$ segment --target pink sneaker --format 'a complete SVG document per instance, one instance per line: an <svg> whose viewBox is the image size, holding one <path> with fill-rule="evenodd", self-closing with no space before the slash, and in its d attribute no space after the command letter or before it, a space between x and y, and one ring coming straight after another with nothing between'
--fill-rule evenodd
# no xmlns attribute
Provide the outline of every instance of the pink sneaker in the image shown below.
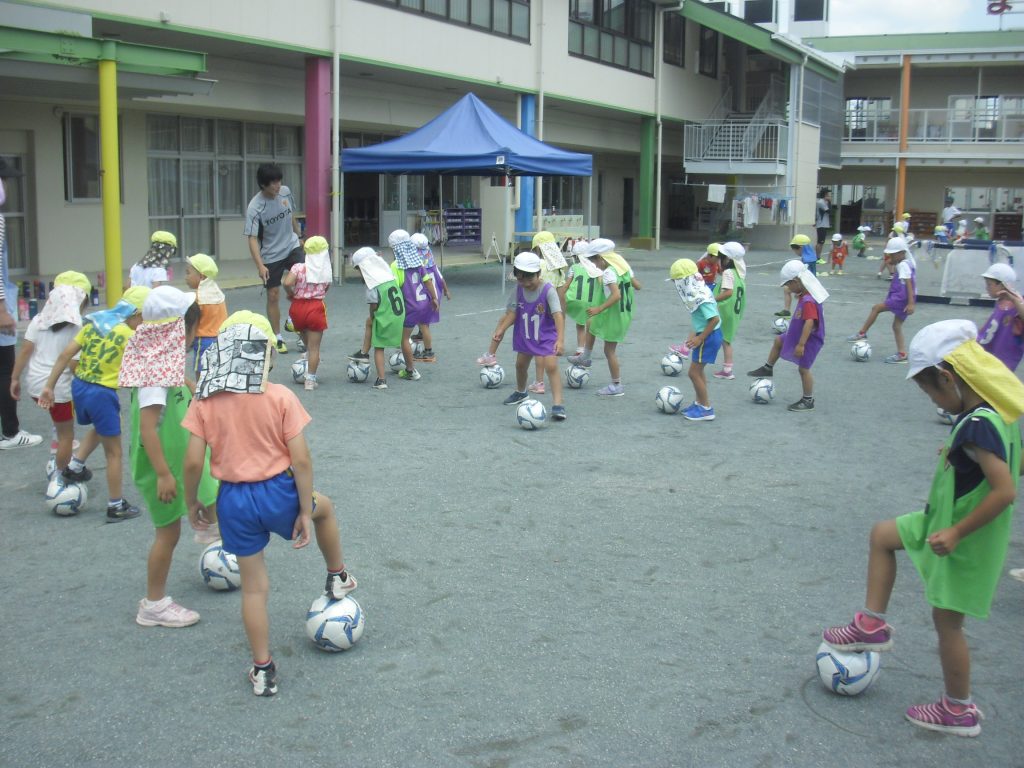
<svg viewBox="0 0 1024 768"><path fill-rule="evenodd" d="M155 626L161 626L175 628L187 627L193 625L199 621L200 617L198 613L192 610L184 608L173 601L170 596L166 596L149 607L146 607L146 600L140 600L136 621L139 625L148 627Z"/></svg>
<svg viewBox="0 0 1024 768"><path fill-rule="evenodd" d="M478 358L477 359L477 364L483 366L492 366L497 364L497 359L495 355L489 353L485 353L485 354Z"/></svg>
<svg viewBox="0 0 1024 768"><path fill-rule="evenodd" d="M684 359L688 359L690 354L690 349L684 344L678 344L669 346L669 351L680 356L680 357Z"/></svg>
<svg viewBox="0 0 1024 768"><path fill-rule="evenodd" d="M545 386L543 382L539 381L528 386L528 391L532 393L541 395L545 394Z"/></svg>
<svg viewBox="0 0 1024 768"><path fill-rule="evenodd" d="M893 645L891 625L885 624L877 630L869 632L862 627L864 613L856 613L852 623L845 626L834 627L826 629L822 634L823 640L837 650L848 651L882 651L891 649Z"/></svg>
<svg viewBox="0 0 1024 768"><path fill-rule="evenodd" d="M730 370L728 371L723 368L722 370L716 371L713 375L714 378L722 380L734 380L736 375Z"/></svg>
<svg viewBox="0 0 1024 768"><path fill-rule="evenodd" d="M944 694L938 702L929 704L911 706L906 712L906 718L913 724L924 729L966 737L974 737L980 734L980 720L984 718L982 713L974 703L965 706L952 704Z"/></svg>

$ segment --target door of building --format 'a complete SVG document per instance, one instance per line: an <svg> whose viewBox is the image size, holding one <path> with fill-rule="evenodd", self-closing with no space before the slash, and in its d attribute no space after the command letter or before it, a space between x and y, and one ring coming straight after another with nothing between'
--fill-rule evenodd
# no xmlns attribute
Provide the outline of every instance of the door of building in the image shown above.
<svg viewBox="0 0 1024 768"><path fill-rule="evenodd" d="M630 178L623 178L623 206L622 233L624 238L633 235L633 211L634 203L633 199L634 179Z"/></svg>

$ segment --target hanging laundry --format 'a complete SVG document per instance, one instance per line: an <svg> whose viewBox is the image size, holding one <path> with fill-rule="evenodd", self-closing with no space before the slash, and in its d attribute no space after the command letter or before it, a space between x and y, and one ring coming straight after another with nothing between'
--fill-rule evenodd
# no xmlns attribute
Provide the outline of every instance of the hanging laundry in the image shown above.
<svg viewBox="0 0 1024 768"><path fill-rule="evenodd" d="M716 184L708 184L708 202L713 203L725 203L726 185Z"/></svg>

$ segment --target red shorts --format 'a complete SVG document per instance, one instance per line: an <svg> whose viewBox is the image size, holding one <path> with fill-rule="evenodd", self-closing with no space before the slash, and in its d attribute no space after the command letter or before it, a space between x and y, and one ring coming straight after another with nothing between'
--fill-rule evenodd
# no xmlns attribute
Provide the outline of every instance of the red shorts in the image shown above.
<svg viewBox="0 0 1024 768"><path fill-rule="evenodd" d="M63 403L54 403L49 410L52 422L56 424L61 423L65 423L73 420L74 415L73 405L71 401ZM33 398L34 401L38 403L38 398Z"/></svg>
<svg viewBox="0 0 1024 768"><path fill-rule="evenodd" d="M327 329L326 305L322 299L293 299L290 306L289 315L296 331L310 331L321 332Z"/></svg>

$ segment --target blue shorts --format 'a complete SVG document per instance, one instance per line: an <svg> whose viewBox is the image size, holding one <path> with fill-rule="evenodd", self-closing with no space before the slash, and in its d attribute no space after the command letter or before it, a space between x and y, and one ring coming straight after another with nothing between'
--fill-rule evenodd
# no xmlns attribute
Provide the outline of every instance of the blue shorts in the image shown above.
<svg viewBox="0 0 1024 768"><path fill-rule="evenodd" d="M289 469L278 475L263 481L234 483L221 480L217 501L217 516L224 549L238 556L252 556L263 550L269 542L271 531L286 540L291 540L299 510L299 499L293 475ZM313 510L317 507L314 493Z"/></svg>
<svg viewBox="0 0 1024 768"><path fill-rule="evenodd" d="M72 398L78 424L85 426L92 425L100 437L116 437L121 435L121 424L120 403L117 390L98 384L83 381L76 377L72 377Z"/></svg>
<svg viewBox="0 0 1024 768"><path fill-rule="evenodd" d="M216 341L216 337L196 337L193 343L192 348L194 355L193 372L197 380L202 370L202 357L206 350Z"/></svg>
<svg viewBox="0 0 1024 768"><path fill-rule="evenodd" d="M703 364L710 364L714 363L716 359L723 342L723 336L720 328L716 328L711 335L706 338L703 344L692 350L690 356L691 362Z"/></svg>

